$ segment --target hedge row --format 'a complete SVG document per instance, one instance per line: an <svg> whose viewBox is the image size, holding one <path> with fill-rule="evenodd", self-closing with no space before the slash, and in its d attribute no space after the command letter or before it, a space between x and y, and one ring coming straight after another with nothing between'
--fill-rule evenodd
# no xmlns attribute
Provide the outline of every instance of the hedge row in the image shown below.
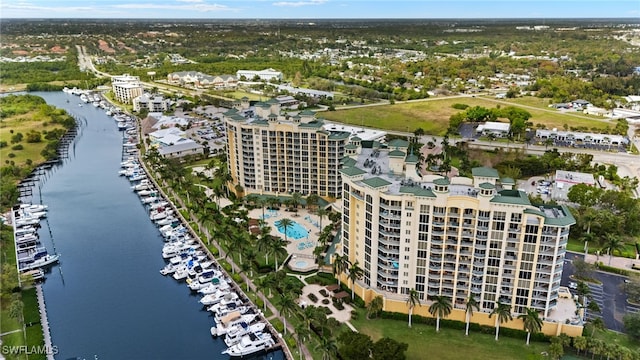
<svg viewBox="0 0 640 360"><path fill-rule="evenodd" d="M513 329L504 327L500 327L500 331L499 335L513 338L522 339L526 338L527 334L525 330ZM459 321L446 319L441 319L440 322L441 327L462 330L464 331L467 323ZM485 334L495 334L495 327L474 323L470 323L469 328L471 332L479 332ZM380 315L381 318L403 321L408 321L408 314L392 312L386 312L382 311ZM429 317L425 317L418 315L412 315L412 323L419 323L434 326L436 325L436 318ZM539 333L531 334L531 341L550 342L550 337L540 332Z"/></svg>
<svg viewBox="0 0 640 360"><path fill-rule="evenodd" d="M627 270L614 267L606 265L603 264L603 262L599 262L595 265L597 265L598 270L616 274L625 276L629 276L629 271Z"/></svg>

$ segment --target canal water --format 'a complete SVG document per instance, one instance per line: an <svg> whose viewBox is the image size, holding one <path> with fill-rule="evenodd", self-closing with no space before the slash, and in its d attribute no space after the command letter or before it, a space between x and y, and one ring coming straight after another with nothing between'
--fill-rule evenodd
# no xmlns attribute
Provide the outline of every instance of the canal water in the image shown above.
<svg viewBox="0 0 640 360"><path fill-rule="evenodd" d="M121 159L122 132L118 131L115 121L100 109L88 104L82 104L77 96L60 92L35 92L51 105L64 109L84 123L75 141L70 147L68 159L42 176L31 201L49 205L48 217L40 231L42 242L51 250L61 254L61 263L50 270L43 286L53 345L58 349L57 359L227 359L221 353L226 347L222 339L213 339L208 331L214 322L185 284L159 274L159 270L165 265L161 255L163 240L126 178L118 176ZM282 351L266 354L265 359L283 359Z"/></svg>

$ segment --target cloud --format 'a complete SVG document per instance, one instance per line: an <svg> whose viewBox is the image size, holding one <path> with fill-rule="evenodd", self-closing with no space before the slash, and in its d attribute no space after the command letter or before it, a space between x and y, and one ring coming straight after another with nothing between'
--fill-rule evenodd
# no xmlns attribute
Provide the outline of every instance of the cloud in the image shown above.
<svg viewBox="0 0 640 360"><path fill-rule="evenodd" d="M272 4L273 6L290 7L312 6L317 5L321 5L326 3L326 0L307 0L305 1L282 1L276 2Z"/></svg>
<svg viewBox="0 0 640 360"><path fill-rule="evenodd" d="M192 3L203 3L203 0L176 0L177 2Z"/></svg>
<svg viewBox="0 0 640 360"><path fill-rule="evenodd" d="M166 4L144 3L134 3L113 5L114 8L123 9L141 9L152 10L157 9L178 11L182 10L203 12L218 11L226 11L235 10L225 5L215 4L207 4L199 0L180 0L189 4Z"/></svg>
<svg viewBox="0 0 640 360"><path fill-rule="evenodd" d="M0 7L4 10L14 11L43 12L91 12L96 10L92 7L80 6L45 6L37 5L27 2L19 2L14 4L10 4L5 2L6 3L0 3Z"/></svg>

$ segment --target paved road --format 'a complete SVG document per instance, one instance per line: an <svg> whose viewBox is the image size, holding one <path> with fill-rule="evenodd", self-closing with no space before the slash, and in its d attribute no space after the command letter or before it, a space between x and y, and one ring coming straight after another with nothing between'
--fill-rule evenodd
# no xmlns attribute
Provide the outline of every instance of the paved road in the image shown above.
<svg viewBox="0 0 640 360"><path fill-rule="evenodd" d="M615 331L624 332L623 319L624 315L628 313L627 304L626 302L627 298L624 289L624 281L626 277L614 274L595 271L593 275L595 279L599 280L602 284L588 284L590 288L593 299L599 306L601 310L601 314L592 314L587 311L587 319L592 319L596 317L601 317L607 328ZM572 281L571 277L574 272L573 266L569 261L580 258L584 260L584 255L570 252L566 252L566 257L561 283L561 285L566 286Z"/></svg>

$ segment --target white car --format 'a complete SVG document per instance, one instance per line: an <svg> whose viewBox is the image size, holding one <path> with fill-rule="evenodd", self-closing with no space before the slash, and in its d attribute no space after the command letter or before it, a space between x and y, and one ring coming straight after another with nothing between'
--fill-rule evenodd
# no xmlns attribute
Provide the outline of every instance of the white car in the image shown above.
<svg viewBox="0 0 640 360"><path fill-rule="evenodd" d="M569 284L569 288L571 289L575 289L573 290L577 289L577 283L575 282L570 282Z"/></svg>

